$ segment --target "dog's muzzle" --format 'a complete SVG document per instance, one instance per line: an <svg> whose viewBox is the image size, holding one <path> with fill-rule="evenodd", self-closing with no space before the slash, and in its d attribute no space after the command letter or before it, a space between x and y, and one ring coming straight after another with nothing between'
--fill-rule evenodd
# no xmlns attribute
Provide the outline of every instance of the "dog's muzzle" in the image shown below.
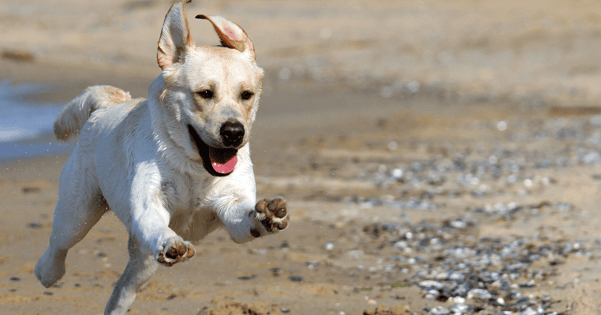
<svg viewBox="0 0 601 315"><path fill-rule="evenodd" d="M187 126L192 140L196 146L199 154L201 157L205 170L210 174L214 176L226 176L232 173L237 163L237 149L233 149L227 148L223 149L211 147L204 142L194 128L190 125ZM239 140L238 145L242 143L242 140ZM242 127L242 133L245 131Z"/></svg>

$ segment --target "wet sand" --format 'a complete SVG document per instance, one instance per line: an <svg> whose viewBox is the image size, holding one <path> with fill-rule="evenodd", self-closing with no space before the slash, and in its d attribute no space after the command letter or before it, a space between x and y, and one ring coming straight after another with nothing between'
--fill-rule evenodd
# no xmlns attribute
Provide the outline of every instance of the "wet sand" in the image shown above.
<svg viewBox="0 0 601 315"><path fill-rule="evenodd" d="M494 314L503 311L527 314L529 310L573 314L597 314L599 309L600 245L599 180L601 124L598 117L600 24L597 3L548 4L539 0L524 8L493 2L342 2L247 1L226 3L206 1L188 7L189 18L198 13L220 14L244 26L257 48L258 63L266 69L265 89L251 142L259 198L282 195L290 201L291 225L285 232L243 245L234 244L224 231L215 232L196 246L198 255L186 263L161 269L140 292L129 313L152 314L387 314L442 314L462 304L468 308L462 313ZM0 61L0 79L55 84L57 89L38 98L66 102L90 84L112 84L142 97L159 70L153 58L161 22L170 3L163 1L110 1L94 4L71 1L48 1L41 6L10 0L0 6L3 41L0 52L19 51L32 55L28 62L4 54ZM115 282L127 263L127 232L113 214L107 214L82 242L69 251L67 275L54 287L45 290L36 280L32 268L47 246L61 169L66 155L33 158L0 164L0 245L0 304L5 314L101 314ZM217 39L206 23L195 21L190 23L196 43L214 43Z"/></svg>

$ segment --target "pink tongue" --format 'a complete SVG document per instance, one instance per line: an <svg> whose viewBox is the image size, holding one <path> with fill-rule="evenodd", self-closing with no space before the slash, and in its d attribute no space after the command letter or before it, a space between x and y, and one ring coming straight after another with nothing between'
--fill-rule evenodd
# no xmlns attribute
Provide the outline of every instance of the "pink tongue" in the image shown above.
<svg viewBox="0 0 601 315"><path fill-rule="evenodd" d="M212 166L214 170L218 173L223 174L228 174L232 172L237 162L237 158L235 155L234 157L224 164L220 164L216 162L212 162Z"/></svg>

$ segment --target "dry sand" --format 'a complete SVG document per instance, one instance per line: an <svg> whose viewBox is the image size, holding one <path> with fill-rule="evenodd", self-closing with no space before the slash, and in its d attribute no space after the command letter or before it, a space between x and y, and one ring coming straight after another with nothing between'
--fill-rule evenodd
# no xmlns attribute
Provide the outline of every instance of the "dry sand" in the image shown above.
<svg viewBox="0 0 601 315"><path fill-rule="evenodd" d="M265 90L251 143L259 197L282 195L290 200L291 226L283 233L242 245L234 244L223 230L212 234L196 246L198 255L185 264L160 269L139 294L130 313L151 314L359 314L379 306L378 313L421 314L439 305L448 309L454 303L428 298L418 286L417 272L436 268L393 261L392 257L403 253L368 232L371 226L392 222L410 225L425 220L435 225L458 217L471 218L474 241L488 237L507 242L517 237L546 244L579 244L587 251L561 256L561 263L544 257L529 268L546 274L534 287L521 289L526 297L550 296L557 301L549 311L596 315L600 306L599 232L601 228L598 160L547 167L526 167L516 172L504 170L500 179L481 179L477 185L453 187L459 179L447 174L447 182L383 183L376 178L396 167L411 171L414 162L453 160L453 153L486 161L502 147L522 166L547 154L551 160L562 154L572 159L579 154L574 147L596 152L598 127L594 117L601 94L601 3L594 1L533 1L524 3L480 1L195 1L187 7L189 19L198 14L220 14L244 27L256 46L259 64L266 68ZM110 84L132 92L133 97L143 96L159 70L154 59L160 26L170 2L157 0L59 1L3 1L0 5L0 80L51 83L52 90L36 98L67 102L89 84ZM126 264L126 231L120 222L110 213L69 253L67 275L54 287L45 290L33 276L34 265L47 246L58 189L58 177L67 156L50 156L0 164L0 245L0 305L3 314L101 314L115 282ZM558 211L542 205L537 213L517 213L511 220L477 216L473 209L510 202L522 205L566 203L573 207L569 212ZM399 209L385 203L368 206L360 200L422 200L440 206L433 210ZM215 44L217 39L207 22L189 21L196 44ZM584 136L536 138L536 134L560 123L568 131L582 127ZM513 173L520 178L516 185L504 183ZM388 264L395 265L393 272L382 271ZM433 266L438 260L423 253ZM480 313L494 314L491 305Z"/></svg>

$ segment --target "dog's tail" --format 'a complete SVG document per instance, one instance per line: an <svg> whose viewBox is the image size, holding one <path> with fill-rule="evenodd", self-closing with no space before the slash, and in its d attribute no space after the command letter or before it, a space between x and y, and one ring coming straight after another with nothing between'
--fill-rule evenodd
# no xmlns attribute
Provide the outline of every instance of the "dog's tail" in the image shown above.
<svg viewBox="0 0 601 315"><path fill-rule="evenodd" d="M66 140L75 135L79 134L85 123L94 111L100 109L109 108L120 103L131 99L130 93L111 86L92 86L85 89L82 93L67 104L62 110L57 117L54 124L54 132L58 140Z"/></svg>

